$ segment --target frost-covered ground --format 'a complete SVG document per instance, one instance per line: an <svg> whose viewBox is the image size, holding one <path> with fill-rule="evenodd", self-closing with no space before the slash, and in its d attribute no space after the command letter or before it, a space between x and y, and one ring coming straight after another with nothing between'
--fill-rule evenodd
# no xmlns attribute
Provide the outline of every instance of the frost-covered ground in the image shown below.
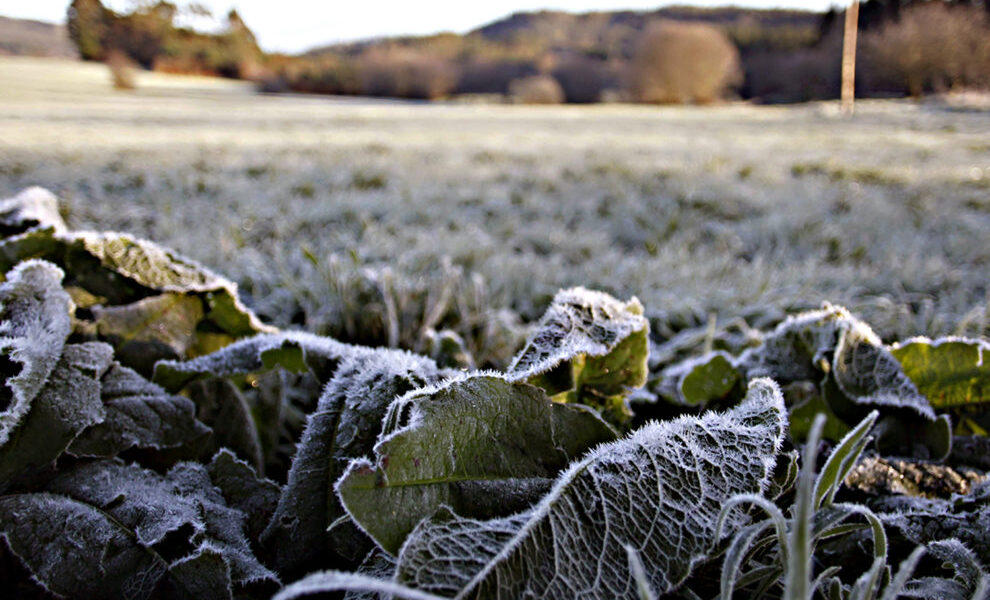
<svg viewBox="0 0 990 600"><path fill-rule="evenodd" d="M371 343L397 343L416 348L428 326L448 325L469 337L475 351L496 362L511 352L513 316L505 307L529 320L540 314L557 288L579 284L642 299L657 336L704 323L712 312L722 321L745 315L757 326L786 310L819 305L823 299L845 304L889 339L921 333L987 335L990 328L990 112L957 110L936 103L862 102L854 119L840 118L833 103L789 107L487 106L257 96L244 83L141 74L137 94L112 92L104 66L5 58L0 61L0 198L33 184L47 187L60 196L70 228L122 229L175 248L238 281L247 299L267 320Z"/></svg>

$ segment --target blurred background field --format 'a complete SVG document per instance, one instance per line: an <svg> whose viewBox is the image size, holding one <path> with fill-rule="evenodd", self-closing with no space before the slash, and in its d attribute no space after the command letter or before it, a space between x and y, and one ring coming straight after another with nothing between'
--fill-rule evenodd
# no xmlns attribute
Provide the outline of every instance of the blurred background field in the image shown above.
<svg viewBox="0 0 990 600"><path fill-rule="evenodd" d="M132 93L114 92L104 65L52 59L0 58L0 197L8 197L33 184L56 193L70 228L123 230L174 248L238 282L246 301L268 322L367 344L424 349L430 329L452 328L463 336L480 364L502 365L557 289L577 284L643 300L656 342L693 328L769 326L791 310L818 306L824 300L846 305L889 341L917 334L990 334L990 111L955 104L951 96L859 102L854 117L840 116L837 101L768 107L733 102L713 107L606 104L523 106L256 94L249 82L138 71Z"/></svg>

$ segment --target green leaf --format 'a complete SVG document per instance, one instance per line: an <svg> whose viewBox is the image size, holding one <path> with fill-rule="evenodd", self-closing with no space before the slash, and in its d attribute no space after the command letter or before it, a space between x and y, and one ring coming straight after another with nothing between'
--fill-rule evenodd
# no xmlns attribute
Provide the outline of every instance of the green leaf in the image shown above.
<svg viewBox="0 0 990 600"><path fill-rule="evenodd" d="M315 411L310 414L276 511L262 538L265 546L271 549L279 572L287 576L300 576L313 570L341 564L356 564L370 549L367 538L351 529L336 529L328 533L328 528L346 514L332 488L350 460L371 454L387 409L397 396L436 381L440 376L434 361L402 351L354 349L351 355L345 358L323 392Z"/></svg>
<svg viewBox="0 0 990 600"><path fill-rule="evenodd" d="M62 271L50 263L34 260L23 262L6 275L6 279L0 287L0 369L6 384L0 387L0 446L4 445L12 433L30 409L32 401L44 386L59 360L65 342L71 331L71 298L61 289Z"/></svg>
<svg viewBox="0 0 990 600"><path fill-rule="evenodd" d="M175 293L169 293L149 297L127 305L106 307L97 305L92 308L96 330L100 338L115 346L117 359L125 365L135 369L143 375L151 375L156 360L181 358L190 354L197 343L196 327L204 315L202 302L198 297Z"/></svg>
<svg viewBox="0 0 990 600"><path fill-rule="evenodd" d="M157 344L175 351L182 350L181 358L191 357L246 336L276 330L263 324L239 301L236 285L198 264L154 243L118 233L66 232L63 225L49 223L6 238L0 245L0 267L9 267L26 258L42 258L55 264L69 274L66 284L75 290L76 297L102 300L102 305L91 306L98 315L97 332L106 340L147 344L143 349L136 349L132 354L138 357ZM94 328L81 313L78 327L84 334ZM150 372L151 359L147 359L142 372ZM125 364L131 364L126 352L121 358Z"/></svg>
<svg viewBox="0 0 990 600"><path fill-rule="evenodd" d="M645 385L648 373L648 322L643 316L643 307L636 298L624 303L606 294L578 287L558 292L550 306L537 325L536 330L513 360L506 374L508 381L527 381L542 388L557 401L584 404L599 410L611 423L622 424L628 422L631 413L624 399L634 389Z"/></svg>
<svg viewBox="0 0 990 600"><path fill-rule="evenodd" d="M823 438L836 442L842 439L851 429L846 423L837 416L821 394L815 393L809 396L800 403L793 406L789 411L789 434L794 443L803 443L808 437L811 425L816 415L823 414L826 418L822 434Z"/></svg>
<svg viewBox="0 0 990 600"><path fill-rule="evenodd" d="M491 518L527 508L547 490L556 474L592 446L615 438L614 431L596 415L584 407L552 403L541 389L524 383L513 383L495 375L474 375L408 394L391 406L383 439L375 446L375 464L365 460L353 461L335 488L349 514L386 550L394 554L415 525L442 506L452 507L459 515L478 518Z"/></svg>
<svg viewBox="0 0 990 600"><path fill-rule="evenodd" d="M441 513L417 527L401 550L396 582L440 596L500 598L518 598L524 593L537 597L573 597L578 594L602 598L635 597L637 587L624 548L629 545L638 551L651 587L661 596L677 589L697 565L714 551L716 522L722 504L738 493L756 493L767 483L787 424L781 395L775 383L762 379L751 382L746 401L730 411L649 424L625 439L599 447L559 476L550 492L535 508L506 518L482 521ZM730 519L733 529L743 525L740 513Z"/></svg>
<svg viewBox="0 0 990 600"><path fill-rule="evenodd" d="M891 352L901 365L905 373L925 396L936 410L940 410L990 402L990 345L986 341L961 338L944 338L933 341L925 338L914 338L892 347Z"/></svg>
<svg viewBox="0 0 990 600"><path fill-rule="evenodd" d="M858 460L868 440L867 436L873 427L878 417L878 411L873 411L845 436L841 440L831 453L822 469L819 473L814 486L815 508L830 505L849 472Z"/></svg>
<svg viewBox="0 0 990 600"><path fill-rule="evenodd" d="M34 229L0 240L0 270L5 272L15 267L18 263L31 259L50 259L60 251L61 245L56 238L56 231L53 227Z"/></svg>
<svg viewBox="0 0 990 600"><path fill-rule="evenodd" d="M694 359L684 361L667 370L663 374L664 380L661 391L677 405L692 407L704 407L711 403L727 399L737 391L741 398L743 385L742 375L734 365L732 357L723 352L719 351Z"/></svg>

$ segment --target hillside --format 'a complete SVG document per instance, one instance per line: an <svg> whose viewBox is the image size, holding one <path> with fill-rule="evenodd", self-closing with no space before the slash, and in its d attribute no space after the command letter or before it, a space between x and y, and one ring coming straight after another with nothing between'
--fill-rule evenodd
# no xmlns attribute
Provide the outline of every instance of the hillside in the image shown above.
<svg viewBox="0 0 990 600"><path fill-rule="evenodd" d="M78 52L69 37L66 26L31 20L10 18L0 16L0 55L57 57L64 58L78 58Z"/></svg>
<svg viewBox="0 0 990 600"><path fill-rule="evenodd" d="M537 47L558 51L572 50L603 58L630 58L636 40L648 23L661 19L710 23L723 27L741 50L759 46L805 46L813 44L819 39L822 28L828 21L830 14L798 10L769 10L732 7L705 8L673 6L651 11L609 11L578 13L559 11L518 12L484 25L462 36L443 34L433 36L392 38L321 46L306 52L307 57L324 54L353 53L379 45L400 45L417 46L434 43L439 38L460 37L482 44Z"/></svg>

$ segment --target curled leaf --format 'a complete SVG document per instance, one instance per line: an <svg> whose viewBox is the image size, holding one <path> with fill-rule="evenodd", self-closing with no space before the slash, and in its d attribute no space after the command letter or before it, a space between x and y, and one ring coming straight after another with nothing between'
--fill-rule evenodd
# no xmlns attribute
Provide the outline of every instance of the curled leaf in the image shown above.
<svg viewBox="0 0 990 600"><path fill-rule="evenodd" d="M433 594L462 598L518 598L524 593L539 597L634 597L642 582L633 577L625 549L632 546L639 554L650 588L663 595L676 589L714 548L716 523L721 506L735 494L759 492L769 478L786 424L782 396L774 383L763 379L752 382L746 400L734 410L646 425L627 438L601 446L559 476L550 492L534 509L501 519L482 521L442 513L422 523L411 535L400 553L396 582ZM729 521L734 528L743 524L738 512Z"/></svg>

